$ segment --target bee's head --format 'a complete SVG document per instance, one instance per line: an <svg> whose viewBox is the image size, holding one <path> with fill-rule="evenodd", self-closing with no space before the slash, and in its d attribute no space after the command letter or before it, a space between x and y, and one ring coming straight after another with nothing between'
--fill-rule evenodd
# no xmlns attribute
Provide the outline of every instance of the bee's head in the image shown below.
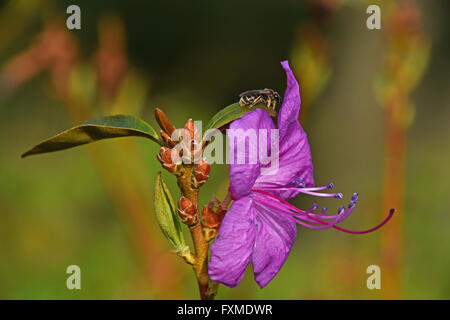
<svg viewBox="0 0 450 320"><path fill-rule="evenodd" d="M279 94L276 92L274 92L274 98L276 101L278 105L281 101L281 98Z"/></svg>

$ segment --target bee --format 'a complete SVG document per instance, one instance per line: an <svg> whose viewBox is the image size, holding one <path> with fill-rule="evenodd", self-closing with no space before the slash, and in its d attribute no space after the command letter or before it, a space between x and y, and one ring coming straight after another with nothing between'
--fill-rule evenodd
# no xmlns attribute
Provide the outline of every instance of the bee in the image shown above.
<svg viewBox="0 0 450 320"><path fill-rule="evenodd" d="M239 102L240 106L247 106L250 108L258 104L265 104L271 116L276 116L275 106L281 102L281 98L279 94L275 91L271 89L265 88L266 89L253 90L245 91L239 95L240 99Z"/></svg>
<svg viewBox="0 0 450 320"><path fill-rule="evenodd" d="M276 116L275 108L277 104L281 102L281 98L279 94L275 90L264 88L266 89L252 90L242 92L239 96L240 99L238 104L242 107L246 106L251 108L258 104L265 104L269 112L272 117Z"/></svg>

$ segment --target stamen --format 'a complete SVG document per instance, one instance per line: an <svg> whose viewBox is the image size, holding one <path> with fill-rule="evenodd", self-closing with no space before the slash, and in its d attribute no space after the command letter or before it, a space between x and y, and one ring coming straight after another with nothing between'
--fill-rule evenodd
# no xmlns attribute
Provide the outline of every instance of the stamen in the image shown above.
<svg viewBox="0 0 450 320"><path fill-rule="evenodd" d="M343 198L343 194L341 193L321 193L309 191L305 188L306 189L300 189L299 191L302 193L314 196L323 197L333 197L338 199L342 199Z"/></svg>
<svg viewBox="0 0 450 320"><path fill-rule="evenodd" d="M325 186L315 187L309 187L307 188L303 182L303 179L299 178L292 181L291 186L286 186L275 183L267 182L259 183L256 188L261 188L265 190L288 191L295 189L301 193L302 193L314 196L323 197L333 197L338 199L342 199L343 197L342 193L323 193L315 192L321 190L330 189L334 187L333 182Z"/></svg>
<svg viewBox="0 0 450 320"><path fill-rule="evenodd" d="M315 203L307 212L299 209L283 199L266 191L258 189L252 189L253 192L260 193L275 199L287 206L291 211L292 215L297 223L303 226L313 229L323 229L331 227L346 233L355 234L364 234L372 232L380 228L390 220L395 212L395 209L391 209L388 216L378 225L369 229L361 231L357 231L349 230L335 225L347 218L351 213L355 207L356 202L358 198L358 194L354 193L347 209L342 205L338 210L338 214L333 216L324 216L328 208L323 208L320 214L311 214L319 207ZM327 222L320 219L335 219L331 222ZM311 225L305 222L322 224L322 226L315 225ZM342 197L341 193L333 195L340 195L340 199Z"/></svg>
<svg viewBox="0 0 450 320"><path fill-rule="evenodd" d="M333 185L335 184L331 183L325 186L315 187L302 188L305 190L310 191L318 191L322 190L331 189L335 186Z"/></svg>
<svg viewBox="0 0 450 320"><path fill-rule="evenodd" d="M321 217L325 216L326 213L328 209L326 208L328 207L324 207L321 212L315 215L317 217Z"/></svg>
<svg viewBox="0 0 450 320"><path fill-rule="evenodd" d="M298 178L300 179L295 179L292 183L292 185L296 186L300 188L304 188L306 187L305 183L304 183L302 178Z"/></svg>
<svg viewBox="0 0 450 320"><path fill-rule="evenodd" d="M292 216L296 219L295 221L301 225L314 229L324 229L332 227L335 224L342 220L343 214L345 211L341 210L341 214L336 215L332 217L326 216L321 216L321 218L326 219L334 219L334 221L328 223L320 220L321 226L310 225L298 220L302 220L308 222L317 224L319 219L315 218L316 215L311 214L311 209L315 209L315 205L308 211L304 211L298 208L284 200L264 190L254 189L252 191L264 194L277 200L287 206L290 211L290 216Z"/></svg>

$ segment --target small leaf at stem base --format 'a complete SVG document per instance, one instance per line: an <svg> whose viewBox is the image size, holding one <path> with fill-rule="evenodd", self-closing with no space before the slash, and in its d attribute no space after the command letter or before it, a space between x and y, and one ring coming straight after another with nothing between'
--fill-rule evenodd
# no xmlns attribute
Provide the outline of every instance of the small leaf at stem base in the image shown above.
<svg viewBox="0 0 450 320"><path fill-rule="evenodd" d="M155 187L155 195L154 200L155 212L158 223L164 235L174 247L177 251L184 252L187 248L182 232L180 223L177 214L177 209L174 203L173 199L167 186L162 179L161 172L159 172L157 176Z"/></svg>

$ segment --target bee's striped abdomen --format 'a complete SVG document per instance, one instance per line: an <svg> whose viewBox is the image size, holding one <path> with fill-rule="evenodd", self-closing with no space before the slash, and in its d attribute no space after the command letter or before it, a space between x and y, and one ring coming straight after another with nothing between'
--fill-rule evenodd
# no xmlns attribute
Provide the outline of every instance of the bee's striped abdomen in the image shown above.
<svg viewBox="0 0 450 320"><path fill-rule="evenodd" d="M239 102L241 106L246 106L250 105L254 102L257 97L256 95L244 95L243 97L242 95Z"/></svg>

